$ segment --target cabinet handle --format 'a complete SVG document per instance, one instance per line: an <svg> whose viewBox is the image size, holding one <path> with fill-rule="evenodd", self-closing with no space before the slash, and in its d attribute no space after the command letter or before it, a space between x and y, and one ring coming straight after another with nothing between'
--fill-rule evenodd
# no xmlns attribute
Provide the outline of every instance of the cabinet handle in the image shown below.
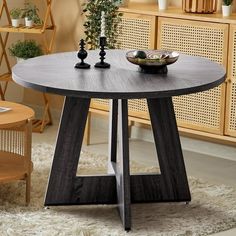
<svg viewBox="0 0 236 236"><path fill-rule="evenodd" d="M225 83L231 83L232 81L232 79L227 77L225 81Z"/></svg>

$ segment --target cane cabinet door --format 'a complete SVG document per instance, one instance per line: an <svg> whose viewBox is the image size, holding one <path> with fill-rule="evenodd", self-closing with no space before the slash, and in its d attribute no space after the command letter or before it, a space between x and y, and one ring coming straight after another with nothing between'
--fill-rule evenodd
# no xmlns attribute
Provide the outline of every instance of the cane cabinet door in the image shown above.
<svg viewBox="0 0 236 236"><path fill-rule="evenodd" d="M219 63L226 67L227 63L228 33L228 24L202 22L187 20L174 19L162 17L159 17L158 22L157 48L175 50L181 53L204 57ZM224 127L225 95L226 85L225 83L218 87L204 92L176 97L173 99L174 103L178 126L183 127L223 135Z"/></svg>
<svg viewBox="0 0 236 236"><path fill-rule="evenodd" d="M229 50L229 52L228 74L227 93L226 96L226 116L225 133L228 135L236 137L236 25L231 25L230 28Z"/></svg>

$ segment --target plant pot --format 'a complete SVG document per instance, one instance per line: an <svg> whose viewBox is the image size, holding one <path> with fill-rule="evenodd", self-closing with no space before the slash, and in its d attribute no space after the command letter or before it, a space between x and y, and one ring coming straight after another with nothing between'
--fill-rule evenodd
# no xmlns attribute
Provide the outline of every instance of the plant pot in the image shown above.
<svg viewBox="0 0 236 236"><path fill-rule="evenodd" d="M12 23L12 26L17 28L18 26L19 28L20 23L20 19L11 19Z"/></svg>
<svg viewBox="0 0 236 236"><path fill-rule="evenodd" d="M33 20L29 20L28 17L25 17L25 26L28 27L32 27L33 25Z"/></svg>
<svg viewBox="0 0 236 236"><path fill-rule="evenodd" d="M16 57L17 64L18 63L20 63L26 60L27 59Z"/></svg>
<svg viewBox="0 0 236 236"><path fill-rule="evenodd" d="M166 10L168 7L168 0L158 0L158 4L159 10Z"/></svg>
<svg viewBox="0 0 236 236"><path fill-rule="evenodd" d="M231 15L232 11L232 9L231 5L228 6L222 5L222 13L223 17L227 17Z"/></svg>

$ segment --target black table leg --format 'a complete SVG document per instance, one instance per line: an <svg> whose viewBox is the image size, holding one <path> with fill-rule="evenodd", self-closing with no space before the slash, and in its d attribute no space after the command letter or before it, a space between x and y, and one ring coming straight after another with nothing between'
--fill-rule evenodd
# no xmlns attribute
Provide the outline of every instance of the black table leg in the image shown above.
<svg viewBox="0 0 236 236"><path fill-rule="evenodd" d="M125 230L130 230L131 226L130 191L130 181L129 158L129 151L128 128L128 113L127 100L112 100L110 106L109 131L109 152L108 171L115 174L116 178L117 200L120 216ZM119 143L118 156L119 161L117 163L117 140ZM117 135L119 136L118 140L117 139Z"/></svg>
<svg viewBox="0 0 236 236"><path fill-rule="evenodd" d="M118 116L118 100L115 99L110 101L110 106L109 123L109 140L108 149L109 147L108 153L109 157L109 161L114 162L116 163L117 149L117 134Z"/></svg>
<svg viewBox="0 0 236 236"><path fill-rule="evenodd" d="M161 174L142 174L130 175L129 160L128 117L128 111L127 100L113 100L112 105L110 121L110 144L109 151L110 165L112 168L112 174L95 176L76 176L76 172L78 164L82 142L90 101L90 99L71 98L67 96L65 103L52 167L45 202L45 206L56 205L102 204L118 204L120 214L125 230L130 230L131 226L131 203L144 202L186 201L191 201L191 199L183 158L174 112L173 106L171 98L147 99L160 166ZM117 125L118 127L118 137L119 148L117 157Z"/></svg>
<svg viewBox="0 0 236 236"><path fill-rule="evenodd" d="M158 98L156 99L147 99L148 105L153 131L158 157L161 172L160 187L160 191L162 196L162 200L167 201L190 201L191 199L186 173L183 157L179 136L177 127L173 105L171 98Z"/></svg>
<svg viewBox="0 0 236 236"><path fill-rule="evenodd" d="M64 205L74 203L76 196L74 196L74 177L75 179L80 154L86 121L90 103L90 99L75 98L71 97L66 97L64 105L64 108L61 120L53 162L45 201L45 205Z"/></svg>
<svg viewBox="0 0 236 236"><path fill-rule="evenodd" d="M130 186L130 179L129 156L129 143L128 120L128 105L127 100L118 100L118 132L119 154L119 162L116 166L115 170L116 170L117 193L119 211L125 230L130 230L131 226L131 208L130 203L131 205Z"/></svg>

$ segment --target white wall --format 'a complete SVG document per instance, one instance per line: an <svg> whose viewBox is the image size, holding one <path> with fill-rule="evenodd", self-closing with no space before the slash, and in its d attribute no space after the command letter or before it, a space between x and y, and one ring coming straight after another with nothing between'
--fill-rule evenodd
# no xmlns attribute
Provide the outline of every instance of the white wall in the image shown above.
<svg viewBox="0 0 236 236"><path fill-rule="evenodd" d="M171 6L180 7L181 9L182 5L182 0L169 0L169 5ZM156 3L159 1L157 0L130 0L130 2L135 2L150 3ZM218 11L221 11L222 0L218 0L217 5L218 5L217 9L218 7ZM236 12L236 5L233 1L233 5L234 7L233 12Z"/></svg>

